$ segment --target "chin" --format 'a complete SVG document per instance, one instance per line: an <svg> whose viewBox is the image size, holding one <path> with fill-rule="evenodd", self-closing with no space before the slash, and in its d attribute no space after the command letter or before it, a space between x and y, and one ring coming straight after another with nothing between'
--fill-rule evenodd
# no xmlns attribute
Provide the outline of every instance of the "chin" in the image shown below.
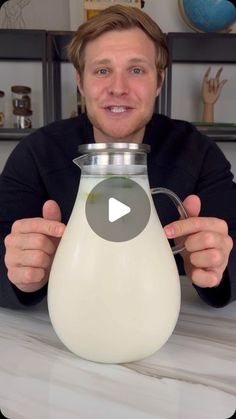
<svg viewBox="0 0 236 419"><path fill-rule="evenodd" d="M118 132L118 130L114 131L112 130L106 129L106 127L101 128L97 131L100 133L99 136L101 138L105 137L103 138L108 142L119 142L125 141L126 138L131 138L129 137L133 135L129 133L127 136L127 133L122 132Z"/></svg>
<svg viewBox="0 0 236 419"><path fill-rule="evenodd" d="M114 135L116 136L111 136L110 138L110 142L122 142L127 143L136 142L132 135L126 135L128 136L124 135Z"/></svg>
<svg viewBox="0 0 236 419"><path fill-rule="evenodd" d="M99 122L98 118L92 118L92 115L90 115L90 121L94 127L96 134L97 141L101 141L108 142L139 142L140 138L142 138L145 130L145 126L148 121L147 118L137 121L127 121L123 120L118 121L114 121L107 123L101 120Z"/></svg>
<svg viewBox="0 0 236 419"><path fill-rule="evenodd" d="M137 132L140 130L134 129L123 129L118 129L122 127L119 127L115 126L111 129L104 127L105 128L100 131L107 137L105 138L111 138L111 142L112 140L115 142L132 142L132 138L137 137ZM121 121L121 123L120 126L122 123Z"/></svg>

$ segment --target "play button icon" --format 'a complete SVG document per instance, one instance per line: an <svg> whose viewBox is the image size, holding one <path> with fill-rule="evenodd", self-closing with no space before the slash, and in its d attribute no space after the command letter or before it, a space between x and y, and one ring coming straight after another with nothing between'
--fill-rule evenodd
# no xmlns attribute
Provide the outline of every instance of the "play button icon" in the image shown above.
<svg viewBox="0 0 236 419"><path fill-rule="evenodd" d="M110 222L114 222L129 213L130 213L131 209L126 205L114 198L110 198L109 201L109 207L108 218Z"/></svg>
<svg viewBox="0 0 236 419"><path fill-rule="evenodd" d="M85 206L86 217L89 225L95 233L104 239L115 242L120 242L130 240L140 234L146 226L149 220L151 208L148 196L142 187L136 182L126 177L113 176L98 183L90 192L87 198Z"/></svg>

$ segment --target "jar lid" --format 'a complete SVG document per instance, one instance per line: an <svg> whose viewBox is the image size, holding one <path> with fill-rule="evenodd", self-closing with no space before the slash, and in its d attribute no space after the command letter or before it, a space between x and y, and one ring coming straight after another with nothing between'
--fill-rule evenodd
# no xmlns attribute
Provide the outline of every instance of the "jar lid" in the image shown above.
<svg viewBox="0 0 236 419"><path fill-rule="evenodd" d="M14 108L13 110L13 114L19 116L31 116L32 114L32 110L25 108Z"/></svg>
<svg viewBox="0 0 236 419"><path fill-rule="evenodd" d="M118 143L97 143L83 144L78 147L79 152L84 154L94 152L100 152L98 151L105 152L127 152L131 151L138 152L146 152L146 153L150 152L151 147L147 144L141 143L122 143L116 142Z"/></svg>
<svg viewBox="0 0 236 419"><path fill-rule="evenodd" d="M31 88L27 86L17 85L11 87L11 91L14 93L20 94L24 94L31 93Z"/></svg>
<svg viewBox="0 0 236 419"><path fill-rule="evenodd" d="M22 96L22 97L18 99L18 98L12 100L14 108L28 108L29 102L29 101L26 96Z"/></svg>
<svg viewBox="0 0 236 419"><path fill-rule="evenodd" d="M0 89L0 97L6 96L5 95L4 91L1 91Z"/></svg>

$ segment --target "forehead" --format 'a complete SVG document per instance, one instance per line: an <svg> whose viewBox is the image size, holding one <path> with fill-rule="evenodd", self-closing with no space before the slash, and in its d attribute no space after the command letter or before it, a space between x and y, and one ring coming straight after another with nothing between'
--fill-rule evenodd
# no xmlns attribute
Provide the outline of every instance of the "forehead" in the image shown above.
<svg viewBox="0 0 236 419"><path fill-rule="evenodd" d="M126 30L119 30L109 31L97 37L95 40L89 41L85 48L85 61L89 61L89 62L98 60L109 59L109 57L113 57L118 54L123 57L130 57L130 59L134 59L136 57L148 57L150 60L155 59L156 51L154 42L147 36L145 32L138 28L134 28Z"/></svg>

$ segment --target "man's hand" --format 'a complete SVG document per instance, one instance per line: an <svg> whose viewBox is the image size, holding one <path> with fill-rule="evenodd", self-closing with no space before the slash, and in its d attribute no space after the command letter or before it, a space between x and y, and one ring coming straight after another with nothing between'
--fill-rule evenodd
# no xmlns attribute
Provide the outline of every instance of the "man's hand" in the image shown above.
<svg viewBox="0 0 236 419"><path fill-rule="evenodd" d="M222 277L227 265L229 256L233 246L232 238L228 234L228 227L226 222L220 219L211 217L198 217L201 205L200 200L196 195L190 195L183 202L185 208L190 218L171 223L164 228L168 238L175 239L184 237L185 250L181 254L183 258L186 275L190 278L195 285L202 287L213 287L218 286L221 281Z"/></svg>
<svg viewBox="0 0 236 419"><path fill-rule="evenodd" d="M8 278L16 287L23 291L28 292L36 291L43 287L48 280L50 270L55 253L61 237L66 226L61 221L61 212L59 207L55 201L49 200L43 205L43 217L18 220L12 225L11 233L5 239L5 244L6 248L5 261L8 271Z"/></svg>

